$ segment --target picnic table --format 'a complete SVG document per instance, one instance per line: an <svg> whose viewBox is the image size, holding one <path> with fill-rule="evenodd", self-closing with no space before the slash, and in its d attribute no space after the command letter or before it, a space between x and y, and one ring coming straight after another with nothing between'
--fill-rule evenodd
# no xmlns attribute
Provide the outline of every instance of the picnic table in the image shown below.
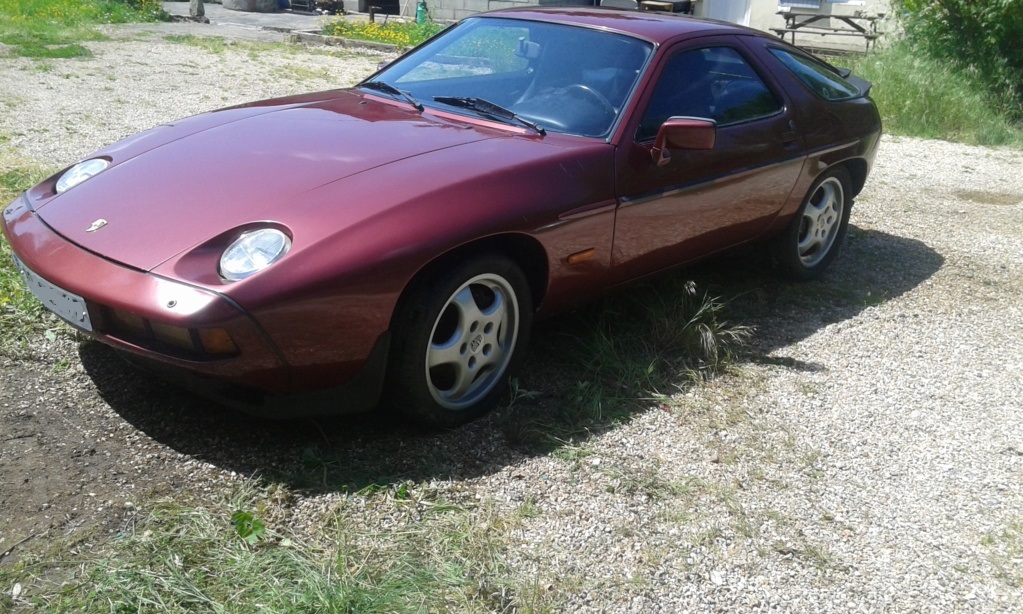
<svg viewBox="0 0 1023 614"><path fill-rule="evenodd" d="M858 11L852 14L831 14L811 13L795 11L778 11L777 14L783 16L785 20L785 28L769 28L774 32L784 41L786 35L791 34L794 45L796 33L805 34L818 34L822 36L853 36L865 38L866 48L869 52L870 46L883 34L877 30L878 23L885 15L884 13L870 14ZM834 27L835 21L823 22L821 20L837 20L840 27Z"/></svg>

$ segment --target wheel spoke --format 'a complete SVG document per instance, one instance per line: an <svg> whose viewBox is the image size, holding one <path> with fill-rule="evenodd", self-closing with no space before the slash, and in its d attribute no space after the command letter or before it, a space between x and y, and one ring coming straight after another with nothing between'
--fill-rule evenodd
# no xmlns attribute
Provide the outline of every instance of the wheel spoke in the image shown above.
<svg viewBox="0 0 1023 614"><path fill-rule="evenodd" d="M456 335L455 338L441 345L437 345L431 344L428 350L427 361L427 367L432 368L447 364L457 364L464 361L461 350L464 335Z"/></svg>
<svg viewBox="0 0 1023 614"><path fill-rule="evenodd" d="M452 401L460 401L470 390L480 374L480 369L473 369L464 364L459 364L456 370L454 386L449 390L442 393Z"/></svg>
<svg viewBox="0 0 1023 614"><path fill-rule="evenodd" d="M483 319L484 315L477 304L474 297L470 286L467 286L454 296L451 304L458 309L460 317L460 324L463 330L463 336L472 322L478 322Z"/></svg>
<svg viewBox="0 0 1023 614"><path fill-rule="evenodd" d="M484 332L488 337L503 343L503 339L498 338L499 333L503 338L505 330L508 326L509 312L506 299L504 294L500 288L491 288L494 294L494 298L493 302L484 312L483 328Z"/></svg>
<svg viewBox="0 0 1023 614"><path fill-rule="evenodd" d="M805 226L802 230L797 246L800 256L804 255L814 247L818 242L817 233L818 235L818 221L813 207L808 207L804 219Z"/></svg>
<svg viewBox="0 0 1023 614"><path fill-rule="evenodd" d="M840 206L834 186L826 184L821 187L824 191L824 196L819 207L819 215L818 219L825 235L833 228L838 218Z"/></svg>

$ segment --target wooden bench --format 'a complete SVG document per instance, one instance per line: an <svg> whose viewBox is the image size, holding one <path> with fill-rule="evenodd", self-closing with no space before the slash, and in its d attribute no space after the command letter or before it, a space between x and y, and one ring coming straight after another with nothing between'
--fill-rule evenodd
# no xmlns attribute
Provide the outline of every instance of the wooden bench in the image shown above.
<svg viewBox="0 0 1023 614"><path fill-rule="evenodd" d="M795 44L795 34L798 33L811 35L816 34L822 36L852 36L861 37L866 40L866 47L868 52L871 44L881 37L881 33L863 33L846 29L838 28L803 27L801 28L769 28L775 33L784 41L786 34L792 34L792 44Z"/></svg>
<svg viewBox="0 0 1023 614"><path fill-rule="evenodd" d="M785 17L785 28L769 28L784 41L786 35L790 34L795 45L797 33L825 36L852 36L863 38L866 43L866 50L869 51L870 47L883 34L877 31L877 23L884 15L865 15L861 14L845 15L780 11L776 14ZM832 19L837 20L849 27L836 27L826 26L816 22Z"/></svg>

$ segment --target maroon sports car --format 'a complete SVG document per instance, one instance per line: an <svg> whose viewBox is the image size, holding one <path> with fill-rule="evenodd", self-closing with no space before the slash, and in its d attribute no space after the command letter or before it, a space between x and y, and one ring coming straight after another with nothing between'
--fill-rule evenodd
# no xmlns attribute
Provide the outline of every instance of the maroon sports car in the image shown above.
<svg viewBox="0 0 1023 614"><path fill-rule="evenodd" d="M373 408L383 397L410 416L433 424L456 425L493 407L526 344L533 317L564 310L621 284L749 242L771 242L780 269L801 279L817 276L834 259L844 236L853 199L863 186L879 143L880 121L866 82L757 31L684 17L598 9L528 8L466 18L352 88L270 100L212 112L159 127L107 147L29 190L3 211L3 229L29 288L53 311L76 327L146 365L184 376L202 391L258 413L283 417Z"/></svg>

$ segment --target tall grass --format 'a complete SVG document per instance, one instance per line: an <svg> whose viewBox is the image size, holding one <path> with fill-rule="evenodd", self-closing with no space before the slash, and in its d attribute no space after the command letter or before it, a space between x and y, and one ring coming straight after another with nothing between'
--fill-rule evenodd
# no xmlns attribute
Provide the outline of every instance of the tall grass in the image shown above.
<svg viewBox="0 0 1023 614"><path fill-rule="evenodd" d="M938 139L990 146L1023 146L1023 125L1013 122L983 85L969 73L944 60L934 58L925 51L906 41L901 41L861 57L845 57L832 61L850 68L857 74L874 83L872 94L883 120L885 133Z"/></svg>

